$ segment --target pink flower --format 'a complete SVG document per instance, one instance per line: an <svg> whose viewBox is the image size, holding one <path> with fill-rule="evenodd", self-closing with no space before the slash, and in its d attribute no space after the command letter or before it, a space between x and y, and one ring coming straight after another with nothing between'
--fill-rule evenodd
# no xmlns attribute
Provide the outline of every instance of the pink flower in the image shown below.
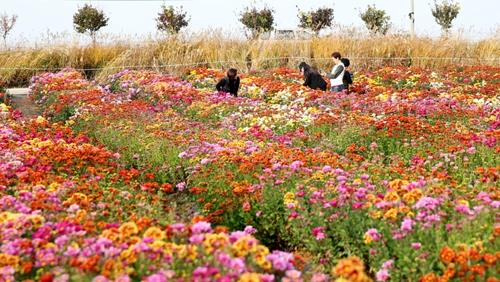
<svg viewBox="0 0 500 282"><path fill-rule="evenodd" d="M179 191L183 191L185 189L186 185L186 184L185 182L181 182L177 184L176 187Z"/></svg>
<svg viewBox="0 0 500 282"><path fill-rule="evenodd" d="M254 227L250 226L246 226L244 230L244 232L248 234L252 234L256 232L257 231Z"/></svg>
<svg viewBox="0 0 500 282"><path fill-rule="evenodd" d="M371 237L374 242L375 240L375 242L380 240L382 236L380 234L377 229L373 228L369 229L365 234L365 236L369 236Z"/></svg>
<svg viewBox="0 0 500 282"><path fill-rule="evenodd" d="M296 270L289 270L285 272L286 276L281 280L284 282L302 282L303 280L301 277L301 272Z"/></svg>
<svg viewBox="0 0 500 282"><path fill-rule="evenodd" d="M295 171L303 165L303 162L301 161L294 161L290 166L290 168L294 171Z"/></svg>
<svg viewBox="0 0 500 282"><path fill-rule="evenodd" d="M415 223L411 218L408 218L404 219L401 225L401 231L408 232L410 232L411 231L413 226Z"/></svg>
<svg viewBox="0 0 500 282"><path fill-rule="evenodd" d="M421 243L417 242L418 243L411 243L411 248L415 250L419 250L421 247Z"/></svg>
<svg viewBox="0 0 500 282"><path fill-rule="evenodd" d="M317 227L313 229L313 235L316 239L316 240L320 241L324 239L325 239L326 236L324 232L325 228L326 227Z"/></svg>
<svg viewBox="0 0 500 282"><path fill-rule="evenodd" d="M475 154L476 152L476 148L475 147L471 147L467 149L467 153L470 154Z"/></svg>
<svg viewBox="0 0 500 282"><path fill-rule="evenodd" d="M322 273L314 273L311 279L311 282L324 282L329 281L328 278L328 276Z"/></svg>
<svg viewBox="0 0 500 282"><path fill-rule="evenodd" d="M387 269L388 270L392 268L394 264L394 260L388 260L384 262L382 266L383 269Z"/></svg>
<svg viewBox="0 0 500 282"><path fill-rule="evenodd" d="M376 280L379 281L387 281L390 277L389 271L385 269L380 269L376 274Z"/></svg>
<svg viewBox="0 0 500 282"><path fill-rule="evenodd" d="M324 172L322 173L327 173L331 171L332 171L332 167L327 165L325 166L324 166L322 170Z"/></svg>
<svg viewBox="0 0 500 282"><path fill-rule="evenodd" d="M191 228L191 229L194 234L207 233L212 231L211 224L207 222L200 221L200 222L195 223Z"/></svg>

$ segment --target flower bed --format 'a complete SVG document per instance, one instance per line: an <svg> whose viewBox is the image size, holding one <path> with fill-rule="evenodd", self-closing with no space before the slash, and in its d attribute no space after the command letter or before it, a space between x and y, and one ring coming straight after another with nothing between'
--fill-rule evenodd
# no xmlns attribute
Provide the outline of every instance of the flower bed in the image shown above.
<svg viewBox="0 0 500 282"><path fill-rule="evenodd" d="M327 281L332 278L354 281L406 281L448 279L473 279L494 281L498 267L498 210L500 206L498 190L500 108L498 98L499 68L477 66L473 67L453 67L432 73L422 69L388 68L357 74L352 94L330 93L306 89L300 85L300 76L290 69L243 75L240 97L236 98L210 90L223 73L213 70L197 69L180 78L144 71L121 71L101 85L85 81L74 71L43 75L33 80L33 98L45 107L47 120L15 126L30 133L28 145L9 144L27 149L9 154L17 158L32 160L26 173L14 174L10 170L5 185L9 189L33 191L35 184L62 187L58 200L69 204L54 212L72 218L83 208L78 202L70 212L76 191L87 197L86 215L93 222L103 222L94 231L73 239L81 249L96 243L89 238L106 238L120 260L107 263L106 259L95 261L96 273L115 280L126 272L133 277L170 277L190 279L222 279L252 281L275 279ZM226 233L207 231L200 240L188 226L194 217L225 227ZM56 261L49 272L57 276L59 266L71 277L80 265ZM244 263L244 271L233 272L234 267L223 263L225 254ZM119 234L121 230L133 230L132 242L125 246ZM163 253L158 254L152 246L156 242L143 232L158 235ZM247 249L241 257L235 246L242 237ZM171 233L170 228L184 222L185 233ZM52 223L48 207L37 214ZM205 240L216 240L216 252L205 244ZM58 178L69 179L75 183L70 187ZM185 245L180 248L164 246L172 243ZM14 194L12 201L22 199L21 195ZM11 246L10 238L1 246ZM131 245L135 256L129 259ZM29 237L33 230L20 237Z"/></svg>

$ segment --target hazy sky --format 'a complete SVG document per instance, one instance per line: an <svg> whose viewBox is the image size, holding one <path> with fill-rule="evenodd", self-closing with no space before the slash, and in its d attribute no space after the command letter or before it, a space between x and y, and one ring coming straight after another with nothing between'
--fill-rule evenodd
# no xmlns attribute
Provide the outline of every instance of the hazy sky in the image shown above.
<svg viewBox="0 0 500 282"><path fill-rule="evenodd" d="M35 40L48 31L74 33L72 23L72 16L76 9L86 3L91 3L104 10L110 18L109 25L102 31L106 33L119 34L151 34L155 32L155 24L154 19L163 3L184 7L191 17L190 30L197 31L207 28L223 28L227 30L239 31L243 28L238 21L238 13L246 6L255 2L251 0L212 0L142 1L64 0L0 0L0 12L15 13L20 17L13 33L13 37ZM323 6L334 6L334 21L343 25L364 26L359 17L359 10L364 8L369 4L373 4L387 11L394 26L400 29L409 29L408 15L410 7L410 0L286 0L256 1L258 7L266 5L276 10L276 27L286 29L297 27L297 5L301 8L306 10ZM462 30L466 35L476 39L488 36L500 28L500 0L458 0L462 7L459 15L454 24L453 31ZM437 35L440 31L432 16L430 9L433 0L415 0L416 20L417 33L429 35Z"/></svg>

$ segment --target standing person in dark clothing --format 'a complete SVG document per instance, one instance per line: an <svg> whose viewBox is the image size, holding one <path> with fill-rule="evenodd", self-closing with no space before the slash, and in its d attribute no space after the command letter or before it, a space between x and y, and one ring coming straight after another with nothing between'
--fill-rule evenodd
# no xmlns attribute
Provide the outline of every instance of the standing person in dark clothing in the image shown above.
<svg viewBox="0 0 500 282"><path fill-rule="evenodd" d="M221 91L223 92L230 93L232 96L237 97L237 94L239 89L240 83L240 79L238 75L237 77L237 70L233 68L232 68L227 71L227 76L223 78L217 83L216 87L217 91Z"/></svg>
<svg viewBox="0 0 500 282"><path fill-rule="evenodd" d="M303 85L304 86L310 87L312 89L319 89L325 91L326 91L327 85L326 81L325 81L319 73L310 67L307 63L303 62L302 61L299 65L300 70L304 76L305 81Z"/></svg>
<svg viewBox="0 0 500 282"><path fill-rule="evenodd" d="M349 71L350 61L348 58L342 58L341 61L344 65L345 66L345 70L343 78L344 89L345 89L347 94L349 94L349 84L350 86L353 82L353 76L351 72Z"/></svg>

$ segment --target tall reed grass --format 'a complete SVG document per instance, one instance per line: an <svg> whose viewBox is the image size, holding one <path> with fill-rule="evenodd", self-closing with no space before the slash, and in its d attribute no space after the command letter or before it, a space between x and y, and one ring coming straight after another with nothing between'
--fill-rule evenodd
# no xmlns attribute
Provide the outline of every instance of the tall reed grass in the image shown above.
<svg viewBox="0 0 500 282"><path fill-rule="evenodd" d="M27 49L17 49L0 52L0 81L7 85L26 85L31 77L37 73L69 67L86 70L87 77L100 79L123 68L146 68L164 72L178 73L197 66L220 68L236 67L243 71L271 68L281 66L296 67L301 60L307 61L321 69L327 69L331 66L330 55L333 51L339 51L345 56L351 58L353 70L400 64L434 68L454 64L470 65L475 64L500 65L500 41L496 38L484 39L480 41L471 41L461 38L443 38L419 37L413 39L407 36L363 37L332 36L307 40L271 40L251 41L230 38L221 33L212 32L187 38L172 38L160 40L149 40L139 43L125 42L109 43L96 46L84 46L73 44Z"/></svg>

